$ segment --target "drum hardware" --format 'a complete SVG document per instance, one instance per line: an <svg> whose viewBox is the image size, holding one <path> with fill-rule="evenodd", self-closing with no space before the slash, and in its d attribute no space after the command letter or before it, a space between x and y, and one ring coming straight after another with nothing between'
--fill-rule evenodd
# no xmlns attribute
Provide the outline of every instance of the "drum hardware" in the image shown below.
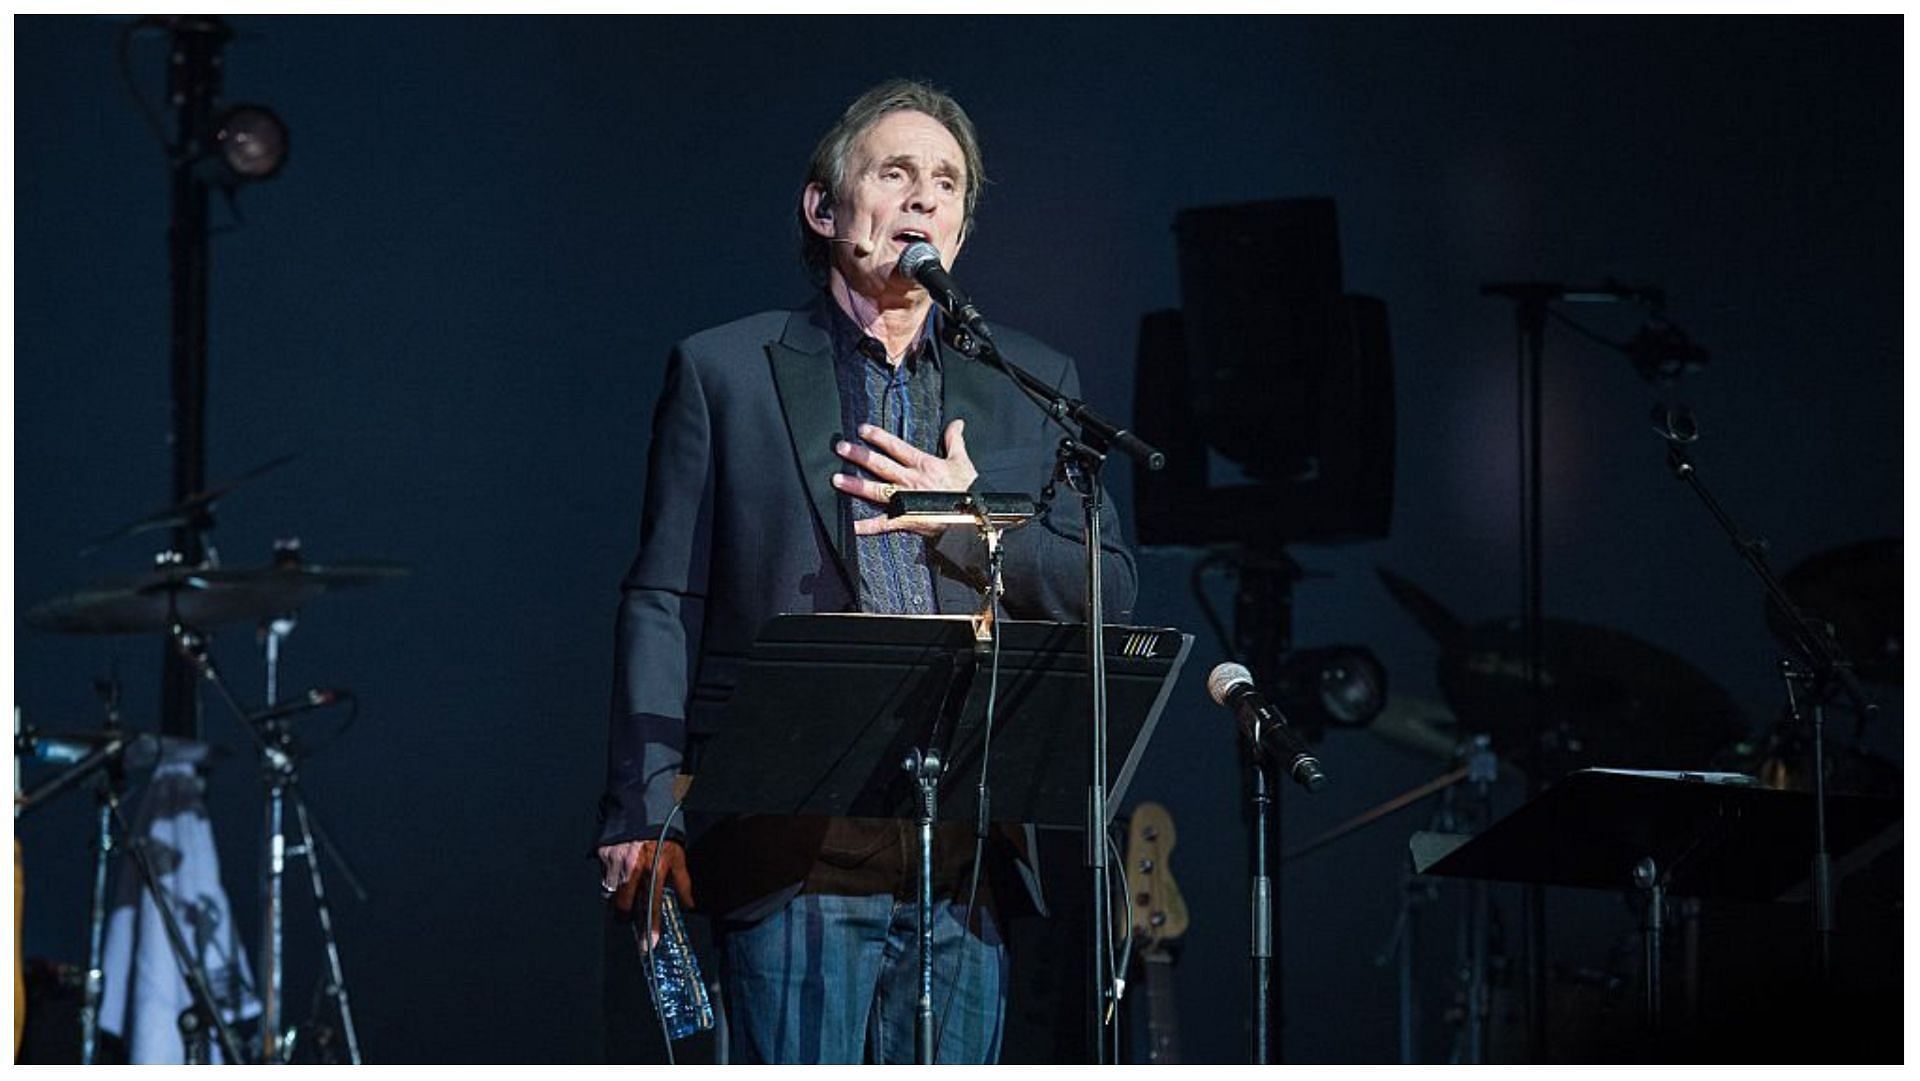
<svg viewBox="0 0 1920 1081"><path fill-rule="evenodd" d="M299 750L291 720L302 709L282 709L270 700L267 709L250 713L238 700L213 664L204 635L178 622L169 631L170 640L192 670L199 674L226 704L257 745L267 790L264 875L261 886L262 921L261 978L258 985L263 1007L261 1026L261 1064L286 1064L293 1042L284 1022L284 882L287 858L296 855L306 860L327 967L326 995L334 1000L350 1062L358 1066L362 1060L327 894L317 855L324 836L298 786ZM277 683L278 641L291 631L291 616L281 628L269 626L270 686ZM326 846L362 900L367 896L336 846L329 841ZM287 811L291 805L300 845L288 847ZM333 695L311 695L315 706L332 702Z"/></svg>
<svg viewBox="0 0 1920 1081"><path fill-rule="evenodd" d="M1874 683L1900 684L1902 675L1902 542L1898 537L1860 542L1822 551L1802 560L1780 578L1780 585L1799 611L1823 623L1854 664L1854 673L1861 679ZM1796 638L1795 616L1770 603L1766 609L1768 627L1780 643L1792 647Z"/></svg>
<svg viewBox="0 0 1920 1081"><path fill-rule="evenodd" d="M1733 698L1690 662L1617 630L1560 619L1546 619L1543 626L1539 754L1546 781L1585 766L1631 766L1659 769L1702 769L1737 738L1744 725ZM1413 581L1382 567L1376 570L1389 592L1442 649L1437 675L1445 698L1465 734L1488 733L1497 752L1511 761L1524 757L1532 714L1524 631L1519 620L1501 619L1468 625Z"/></svg>
<svg viewBox="0 0 1920 1081"><path fill-rule="evenodd" d="M1492 821L1492 784L1498 779L1500 766L1489 736L1482 732L1455 746L1452 757L1463 764L1332 827L1280 856L1283 866L1436 794L1440 796L1426 830L1446 835L1468 835ZM1494 917L1487 883L1479 881L1468 884L1468 908L1458 928L1459 1007L1448 1014L1448 1021L1457 1026L1449 1062L1485 1063L1490 1020ZM1432 880L1410 871L1404 876L1395 921L1386 941L1374 957L1376 967L1396 963L1399 1007L1399 1054L1402 1065L1418 1062L1415 955L1419 909L1439 896ZM1472 796L1467 802L1458 798L1464 787Z"/></svg>
<svg viewBox="0 0 1920 1081"><path fill-rule="evenodd" d="M262 950L263 1062L280 1064L291 1060L295 1031L284 1026L284 878L287 856L305 857L326 955L327 977L319 992L335 1002L348 1061L359 1064L361 1056L324 881L316 853L327 850L353 892L364 902L368 894L336 845L330 840L297 786L299 752L292 725L293 715L343 696L333 692L309 692L309 702L286 707L279 704L279 672L284 643L297 625L297 612L309 601L332 591L396 579L411 573L404 564L372 560L326 565L302 563L297 540L276 542L272 563L262 567L224 568L212 563L188 566L176 553L161 553L152 570L139 575L102 580L38 604L22 616L28 626L61 634L166 634L172 651L218 691L259 749L267 790L266 870L261 884L265 946ZM266 673L267 708L252 714L243 708L220 676L207 651L206 628L245 621L259 623ZM290 459L286 455L233 481L141 518L94 544L190 520L211 525L208 513L219 496ZM174 741L142 736L103 744L107 749L16 801L16 814L23 813L99 769L93 758L145 753ZM182 1019L191 1041L210 1032L220 1037L229 1061L242 1061L221 1018L214 1016ZM95 734L61 736L67 744L81 745ZM288 806L299 844L288 845ZM335 1034L329 1027L317 1040L331 1046ZM96 879L104 883L105 854L96 866ZM97 946L89 970L99 972ZM91 996L97 1025L98 988ZM189 1060L206 1059L189 1047ZM109 811L102 809L103 837Z"/></svg>
<svg viewBox="0 0 1920 1081"><path fill-rule="evenodd" d="M107 869L114 849L123 846L161 918L167 945L194 1002L181 1018L182 1030L197 1035L201 1050L189 1050L189 1060L206 1061L205 1042L216 1039L227 1063L244 1062L241 1044L219 1010L205 968L190 947L149 856L147 838L136 834L122 811L128 761L159 762L166 748L191 746L191 741L163 739L122 729L118 707L118 682L106 681L100 688L107 725L102 733L61 737L66 746L94 745L57 776L16 798L16 819L43 807L54 797L88 779L94 779L97 816L93 841L94 859L89 908L89 951L81 1010L81 1065L93 1065L97 1051L103 978ZM41 737L31 726L22 727L16 711L15 759L34 756Z"/></svg>
<svg viewBox="0 0 1920 1081"><path fill-rule="evenodd" d="M401 578L411 572L405 564L377 561L362 561L331 565L277 563L255 568L190 567L166 561L142 575L104 579L37 604L22 615L26 625L45 631L80 634L143 634L168 631L177 624L204 630L222 624L271 619L296 610L327 592Z"/></svg>

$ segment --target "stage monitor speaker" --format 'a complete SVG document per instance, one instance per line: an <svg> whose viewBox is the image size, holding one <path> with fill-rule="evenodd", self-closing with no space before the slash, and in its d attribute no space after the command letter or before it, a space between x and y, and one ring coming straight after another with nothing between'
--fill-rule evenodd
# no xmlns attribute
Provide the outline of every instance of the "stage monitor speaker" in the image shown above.
<svg viewBox="0 0 1920 1081"><path fill-rule="evenodd" d="M1384 538L1390 525L1394 469L1394 411L1391 352L1385 305L1377 299L1342 294L1337 219L1330 199L1295 199L1183 210L1175 217L1183 308L1147 314L1142 323L1136 373L1135 425L1139 434L1168 453L1168 467L1156 474L1136 469L1137 536L1143 545L1323 543Z"/></svg>
<svg viewBox="0 0 1920 1081"><path fill-rule="evenodd" d="M1330 346L1319 362L1267 375L1281 390L1278 407L1264 424L1248 422L1256 437L1263 431L1290 455L1290 468L1270 476L1222 479L1232 468L1209 458L1221 453L1219 433L1196 412L1181 311L1150 312L1142 321L1136 371L1134 419L1138 434L1167 453L1168 465L1162 472L1135 468L1136 537L1141 545L1333 543L1383 538L1390 529L1395 465L1394 408L1390 346L1384 303L1372 297L1339 296L1320 312Z"/></svg>

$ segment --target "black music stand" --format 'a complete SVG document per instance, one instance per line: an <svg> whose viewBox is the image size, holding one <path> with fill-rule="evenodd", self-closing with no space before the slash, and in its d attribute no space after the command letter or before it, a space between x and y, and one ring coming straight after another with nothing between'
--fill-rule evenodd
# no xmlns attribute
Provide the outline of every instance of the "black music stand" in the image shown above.
<svg viewBox="0 0 1920 1081"><path fill-rule="evenodd" d="M693 814L758 814L915 819L920 825L922 988L917 1038L920 1061L931 1062L929 979L931 830L934 820L971 820L978 813L975 801L941 802L940 795L975 790L987 747L987 702L994 643L981 635L976 617L835 614L775 617L761 628L721 727L702 750L699 772L687 795L686 809ZM988 775L994 820L1085 828L1088 791L1084 718L1088 711L1086 625L1001 620L998 625L999 679ZM1109 755L1110 808L1119 807L1192 643L1192 636L1170 629L1107 626L1105 632L1110 740L1122 753Z"/></svg>
<svg viewBox="0 0 1920 1081"><path fill-rule="evenodd" d="M1647 894L1646 949L1646 1017L1653 1032L1661 1029L1661 909L1667 896L1776 901L1802 899L1815 840L1807 825L1813 793L1762 788L1743 774L1583 769L1564 777L1529 802L1455 848L1436 851L1435 835L1415 834L1411 844L1416 873L1524 883L1615 890L1633 887ZM1829 795L1827 827L1831 850L1843 853L1867 841L1901 819L1901 801L1885 796Z"/></svg>

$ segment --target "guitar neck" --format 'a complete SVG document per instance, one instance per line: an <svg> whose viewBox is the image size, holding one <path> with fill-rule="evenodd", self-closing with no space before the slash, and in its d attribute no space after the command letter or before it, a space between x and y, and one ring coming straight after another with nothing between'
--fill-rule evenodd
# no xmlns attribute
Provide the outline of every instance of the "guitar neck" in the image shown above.
<svg viewBox="0 0 1920 1081"><path fill-rule="evenodd" d="M1174 996L1172 957L1165 953L1141 955L1147 986L1148 1017L1147 1022L1147 1054L1149 1065L1180 1064L1178 1020Z"/></svg>

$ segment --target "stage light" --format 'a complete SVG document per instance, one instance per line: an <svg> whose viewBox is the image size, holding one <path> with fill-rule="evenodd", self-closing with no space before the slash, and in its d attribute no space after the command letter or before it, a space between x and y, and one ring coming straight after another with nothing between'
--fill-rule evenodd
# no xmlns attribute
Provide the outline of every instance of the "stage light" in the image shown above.
<svg viewBox="0 0 1920 1081"><path fill-rule="evenodd" d="M1278 681L1283 709L1294 723L1308 731L1314 739L1327 727L1358 727L1367 725L1383 710L1387 696L1387 674L1374 652L1362 646L1338 645L1297 651L1283 661Z"/></svg>
<svg viewBox="0 0 1920 1081"><path fill-rule="evenodd" d="M215 182L228 186L271 178L283 168L288 152L289 141L287 127L271 110L256 104L236 104L226 108L215 120L215 150L209 157L216 165Z"/></svg>

